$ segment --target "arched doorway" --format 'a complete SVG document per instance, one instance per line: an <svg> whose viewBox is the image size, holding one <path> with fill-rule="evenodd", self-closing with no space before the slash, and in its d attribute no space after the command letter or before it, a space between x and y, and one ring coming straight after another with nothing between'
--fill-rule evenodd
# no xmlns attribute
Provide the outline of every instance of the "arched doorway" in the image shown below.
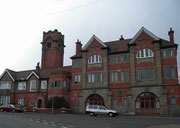
<svg viewBox="0 0 180 128"><path fill-rule="evenodd" d="M40 98L37 103L37 108L42 108L42 100Z"/></svg>
<svg viewBox="0 0 180 128"><path fill-rule="evenodd" d="M93 94L89 96L86 100L86 105L89 105L87 104L92 105L104 105L104 101L102 97L100 95L96 94Z"/></svg>
<svg viewBox="0 0 180 128"><path fill-rule="evenodd" d="M135 102L136 102L135 104L136 114L147 115L153 115L158 114L159 116L160 112L160 103L159 98L154 94L149 92L146 92L142 93L137 97Z"/></svg>

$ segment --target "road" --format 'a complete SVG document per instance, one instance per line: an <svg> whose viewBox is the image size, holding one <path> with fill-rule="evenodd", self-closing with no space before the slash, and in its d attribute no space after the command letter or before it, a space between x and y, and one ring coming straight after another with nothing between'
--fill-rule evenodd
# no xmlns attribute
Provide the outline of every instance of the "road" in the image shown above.
<svg viewBox="0 0 180 128"><path fill-rule="evenodd" d="M103 116L91 117L88 115L84 115L64 114L53 114L55 115L50 114L30 113L16 113L4 112L0 112L0 128L180 128L180 117L173 117L145 116L123 116L113 117Z"/></svg>

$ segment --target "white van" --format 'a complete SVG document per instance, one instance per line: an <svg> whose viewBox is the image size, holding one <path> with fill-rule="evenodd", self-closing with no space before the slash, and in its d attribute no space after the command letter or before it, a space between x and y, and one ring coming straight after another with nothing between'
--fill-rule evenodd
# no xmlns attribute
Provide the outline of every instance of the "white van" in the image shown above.
<svg viewBox="0 0 180 128"><path fill-rule="evenodd" d="M105 106L101 105L87 105L86 108L86 113L89 113L91 117L92 116L97 116L99 114L106 114L110 116L110 117L114 117L118 115L118 112L114 110L107 109Z"/></svg>

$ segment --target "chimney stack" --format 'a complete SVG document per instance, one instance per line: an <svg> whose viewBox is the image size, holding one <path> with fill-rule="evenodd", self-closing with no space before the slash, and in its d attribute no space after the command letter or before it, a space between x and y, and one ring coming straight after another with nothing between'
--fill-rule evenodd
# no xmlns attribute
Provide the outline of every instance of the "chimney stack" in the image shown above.
<svg viewBox="0 0 180 128"><path fill-rule="evenodd" d="M169 39L170 43L174 43L174 32L171 27L169 33L168 31Z"/></svg>
<svg viewBox="0 0 180 128"><path fill-rule="evenodd" d="M82 49L82 45L80 41L78 40L80 39L77 39L76 46L76 55L79 55L80 54Z"/></svg>
<svg viewBox="0 0 180 128"><path fill-rule="evenodd" d="M123 35L121 35L120 40L124 40Z"/></svg>
<svg viewBox="0 0 180 128"><path fill-rule="evenodd" d="M36 68L37 73L40 69L39 63L38 61Z"/></svg>

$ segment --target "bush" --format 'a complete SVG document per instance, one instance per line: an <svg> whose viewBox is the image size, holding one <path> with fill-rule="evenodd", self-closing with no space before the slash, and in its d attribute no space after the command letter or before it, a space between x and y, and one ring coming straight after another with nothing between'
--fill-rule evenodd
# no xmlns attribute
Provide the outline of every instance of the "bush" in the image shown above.
<svg viewBox="0 0 180 128"><path fill-rule="evenodd" d="M19 104L15 104L15 107L22 108L20 107L24 107L23 106Z"/></svg>
<svg viewBox="0 0 180 128"><path fill-rule="evenodd" d="M48 100L46 104L47 109L48 108L52 108L52 101L53 99L54 101L54 108L60 108L64 107L68 108L68 103L67 103L65 98L63 97L61 97L55 96L54 99L53 98L53 97Z"/></svg>

